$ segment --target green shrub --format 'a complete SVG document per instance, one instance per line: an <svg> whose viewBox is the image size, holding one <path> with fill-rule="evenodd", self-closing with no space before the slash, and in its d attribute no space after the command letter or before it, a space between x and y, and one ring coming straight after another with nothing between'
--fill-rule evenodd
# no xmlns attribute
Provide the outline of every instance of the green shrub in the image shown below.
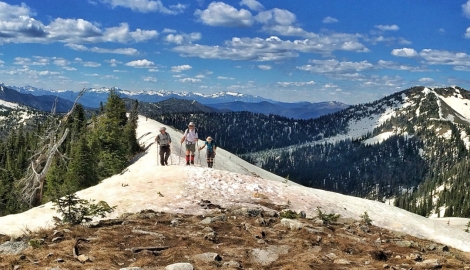
<svg viewBox="0 0 470 270"><path fill-rule="evenodd" d="M332 213L328 214L324 214L321 210L320 207L317 207L318 216L317 217L321 220L322 220L325 225L331 224L331 223L336 221L340 216L340 214L336 214Z"/></svg>
<svg viewBox="0 0 470 270"><path fill-rule="evenodd" d="M113 212L117 206L110 207L105 201L100 201L96 204L93 204L94 200L86 201L88 200L81 199L75 194L69 194L61 198L57 199L53 201L54 206L56 207L57 211L63 218L54 217L55 220L62 224L79 225L79 224L91 222L94 217L100 217L104 218L107 214Z"/></svg>
<svg viewBox="0 0 470 270"><path fill-rule="evenodd" d="M372 225L372 221L369 216L367 212L364 212L364 214L360 216L362 220L362 223L366 225Z"/></svg>

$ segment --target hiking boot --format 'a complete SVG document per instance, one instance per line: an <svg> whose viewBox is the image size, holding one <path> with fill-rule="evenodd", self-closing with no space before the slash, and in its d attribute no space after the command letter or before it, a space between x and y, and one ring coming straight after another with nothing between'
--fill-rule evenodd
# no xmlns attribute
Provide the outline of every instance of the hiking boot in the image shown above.
<svg viewBox="0 0 470 270"><path fill-rule="evenodd" d="M194 161L191 161L191 164L194 165Z"/></svg>
<svg viewBox="0 0 470 270"><path fill-rule="evenodd" d="M165 165L168 165L168 163L169 162L165 161Z"/></svg>
<svg viewBox="0 0 470 270"><path fill-rule="evenodd" d="M189 161L188 163L187 161L186 165L190 165Z"/></svg>
<svg viewBox="0 0 470 270"><path fill-rule="evenodd" d="M164 166L165 164L166 163L161 163L161 166Z"/></svg>

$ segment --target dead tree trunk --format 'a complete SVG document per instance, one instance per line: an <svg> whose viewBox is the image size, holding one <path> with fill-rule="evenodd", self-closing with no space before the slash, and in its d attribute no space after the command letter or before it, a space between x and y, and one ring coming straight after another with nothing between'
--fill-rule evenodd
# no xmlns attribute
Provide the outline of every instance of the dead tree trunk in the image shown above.
<svg viewBox="0 0 470 270"><path fill-rule="evenodd" d="M18 183L21 189L22 198L31 208L40 204L43 197L43 191L46 175L49 170L53 160L58 155L63 156L58 150L67 137L69 132L68 128L62 131L61 132L62 125L66 123L67 119L73 112L80 97L86 92L84 88L78 95L72 107L69 111L58 123L54 120L56 108L56 102L53 106L51 116L51 120L44 136L39 143L42 147L35 152L30 158L31 162L24 178L20 179Z"/></svg>

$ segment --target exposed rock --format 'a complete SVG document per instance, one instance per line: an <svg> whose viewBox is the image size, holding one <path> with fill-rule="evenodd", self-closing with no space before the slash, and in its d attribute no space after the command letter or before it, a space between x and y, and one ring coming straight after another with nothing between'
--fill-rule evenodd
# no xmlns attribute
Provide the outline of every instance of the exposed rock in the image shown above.
<svg viewBox="0 0 470 270"><path fill-rule="evenodd" d="M192 264L188 263L174 263L176 264L172 264L165 267L165 270L194 270L194 268Z"/></svg>
<svg viewBox="0 0 470 270"><path fill-rule="evenodd" d="M195 260L199 260L203 262L209 263L210 262L214 262L214 261L218 262L222 261L222 256L221 258L219 254L216 253L208 252L207 253L199 254L195 255L194 258Z"/></svg>
<svg viewBox="0 0 470 270"><path fill-rule="evenodd" d="M281 220L281 224L285 225L287 227L292 230L299 230L303 228L304 224L301 222L300 221L291 219L284 218Z"/></svg>
<svg viewBox="0 0 470 270"><path fill-rule="evenodd" d="M279 255L286 254L288 253L289 247L287 246L270 246L266 249L253 249L251 253L253 262L266 266L269 265L274 262L279 258Z"/></svg>
<svg viewBox="0 0 470 270"><path fill-rule="evenodd" d="M415 265L419 267L422 267L430 269L437 269L442 268L442 264L436 259L429 259L419 262L418 261Z"/></svg>
<svg viewBox="0 0 470 270"><path fill-rule="evenodd" d="M0 245L0 254L8 254L13 255L21 253L23 251L28 248L29 244L25 241L21 240L22 241L9 241L4 243Z"/></svg>

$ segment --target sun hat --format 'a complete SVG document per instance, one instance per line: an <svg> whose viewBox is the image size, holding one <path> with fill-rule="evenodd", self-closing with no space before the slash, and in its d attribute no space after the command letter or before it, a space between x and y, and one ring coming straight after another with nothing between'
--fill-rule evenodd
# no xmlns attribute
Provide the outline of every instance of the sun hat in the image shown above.
<svg viewBox="0 0 470 270"><path fill-rule="evenodd" d="M158 130L161 131L165 131L167 129L164 127L162 127Z"/></svg>
<svg viewBox="0 0 470 270"><path fill-rule="evenodd" d="M191 122L187 125L190 126L194 126L195 125L194 122Z"/></svg>
<svg viewBox="0 0 470 270"><path fill-rule="evenodd" d="M209 135L206 140L208 141L212 141L213 140Z"/></svg>

